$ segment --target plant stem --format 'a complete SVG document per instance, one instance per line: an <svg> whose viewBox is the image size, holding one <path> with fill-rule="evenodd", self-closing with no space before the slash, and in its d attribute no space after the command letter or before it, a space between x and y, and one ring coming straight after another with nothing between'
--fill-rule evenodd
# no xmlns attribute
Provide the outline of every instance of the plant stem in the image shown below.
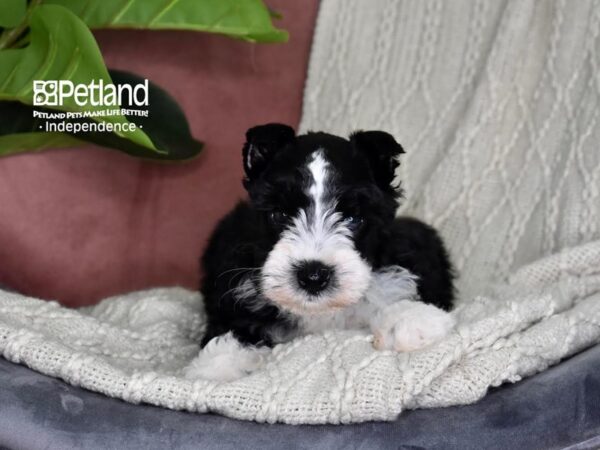
<svg viewBox="0 0 600 450"><path fill-rule="evenodd" d="M27 12L23 20L19 25L14 28L4 31L0 37L0 50L12 47L18 39L28 27L29 23L30 16L33 10L37 5L41 4L42 0L32 0L28 6Z"/></svg>
<svg viewBox="0 0 600 450"><path fill-rule="evenodd" d="M24 34L17 40L11 45L11 48L21 48L25 46L29 43L30 39L30 35L31 34L28 33Z"/></svg>

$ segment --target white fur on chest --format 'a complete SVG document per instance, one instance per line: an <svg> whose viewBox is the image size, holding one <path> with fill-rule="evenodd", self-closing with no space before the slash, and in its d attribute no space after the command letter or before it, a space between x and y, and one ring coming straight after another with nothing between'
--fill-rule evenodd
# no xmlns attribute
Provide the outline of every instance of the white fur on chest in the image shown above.
<svg viewBox="0 0 600 450"><path fill-rule="evenodd" d="M416 281L417 277L407 270L396 266L391 266L380 271L373 273L370 285L365 295L359 302L337 311L316 315L300 317L298 321L300 330L298 334L309 334L320 333L330 330L368 329L372 320L376 317L378 311L393 303L403 300L414 300L418 299Z"/></svg>

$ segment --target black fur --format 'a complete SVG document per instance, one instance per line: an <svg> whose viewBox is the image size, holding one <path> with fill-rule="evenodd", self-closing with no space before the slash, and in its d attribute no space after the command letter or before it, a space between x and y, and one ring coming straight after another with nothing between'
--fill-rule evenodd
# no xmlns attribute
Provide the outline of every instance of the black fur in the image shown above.
<svg viewBox="0 0 600 450"><path fill-rule="evenodd" d="M400 186L392 186L398 157L404 151L389 134L378 131L353 133L349 140L323 133L310 133L296 138L292 129L284 125L270 124L249 130L243 152L245 175L244 184L250 200L240 202L217 226L202 259L204 275L202 287L208 320L208 328L202 344L231 330L242 343L272 345L273 331L291 331L296 325L296 320L273 304L265 304L258 308L234 296L233 289L250 275L258 290L260 270L286 225L281 217L292 216L298 209L307 207L307 199L302 188L306 175L301 169L311 153L318 149L324 149L336 175L331 191L338 199L338 209L345 216L362 217L362 222L353 233L355 247L374 270L398 264L419 276L418 289L422 301L449 310L453 299L452 267L442 241L434 229L412 217L394 218L401 191Z"/></svg>

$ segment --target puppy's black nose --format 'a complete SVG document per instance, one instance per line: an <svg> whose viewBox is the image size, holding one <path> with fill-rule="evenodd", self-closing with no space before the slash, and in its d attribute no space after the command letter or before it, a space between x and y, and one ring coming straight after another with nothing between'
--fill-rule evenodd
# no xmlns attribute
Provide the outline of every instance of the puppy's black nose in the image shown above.
<svg viewBox="0 0 600 450"><path fill-rule="evenodd" d="M302 289L312 295L315 295L327 288L330 283L332 272L331 268L318 261L306 261L297 266L297 280Z"/></svg>

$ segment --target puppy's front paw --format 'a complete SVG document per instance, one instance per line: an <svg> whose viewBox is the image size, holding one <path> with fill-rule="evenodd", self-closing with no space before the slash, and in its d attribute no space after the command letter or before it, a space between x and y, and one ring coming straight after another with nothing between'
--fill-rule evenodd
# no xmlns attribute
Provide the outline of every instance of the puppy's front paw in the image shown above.
<svg viewBox="0 0 600 450"><path fill-rule="evenodd" d="M402 300L386 307L379 311L371 322L371 328L374 335L374 347L378 350L394 350L400 352L409 352L426 347L440 340L450 333L455 325L455 318L449 313L431 305L416 301Z"/></svg>
<svg viewBox="0 0 600 450"><path fill-rule="evenodd" d="M183 369L183 376L190 380L200 379L218 381L232 381L243 377L249 375L259 369L264 365L264 361L271 349L264 347L260 347L244 346L237 341L231 332L214 338L201 350L199 354L188 366Z"/></svg>

